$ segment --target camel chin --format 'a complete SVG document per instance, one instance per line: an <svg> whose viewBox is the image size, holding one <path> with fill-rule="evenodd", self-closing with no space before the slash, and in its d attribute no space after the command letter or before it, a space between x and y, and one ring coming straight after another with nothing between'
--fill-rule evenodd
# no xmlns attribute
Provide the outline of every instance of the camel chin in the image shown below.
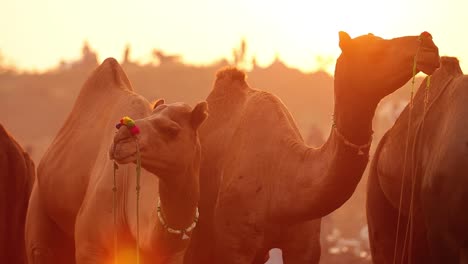
<svg viewBox="0 0 468 264"><path fill-rule="evenodd" d="M421 51L421 55L419 60L418 61L416 66L418 70L428 75L429 75L433 74L435 70L437 70L440 66L440 58L438 54L438 52L433 52L438 49L432 48L422 48Z"/></svg>
<svg viewBox="0 0 468 264"><path fill-rule="evenodd" d="M115 156L114 155L113 160L119 164L124 164L135 163L137 159L135 153L124 156Z"/></svg>
<svg viewBox="0 0 468 264"><path fill-rule="evenodd" d="M439 60L435 59L432 59L432 60L420 62L417 65L417 70L418 70L428 75L432 75L440 66L440 64Z"/></svg>
<svg viewBox="0 0 468 264"><path fill-rule="evenodd" d="M109 151L109 157L113 160L120 164L127 164L133 162L135 162L137 157L136 149L136 145L134 141L127 140L123 140L116 143L112 144Z"/></svg>

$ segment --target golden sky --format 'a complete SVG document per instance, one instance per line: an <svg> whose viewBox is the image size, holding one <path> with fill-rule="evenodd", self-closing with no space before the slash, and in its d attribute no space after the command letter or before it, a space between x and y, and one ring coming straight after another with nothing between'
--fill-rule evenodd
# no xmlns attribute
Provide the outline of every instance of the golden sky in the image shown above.
<svg viewBox="0 0 468 264"><path fill-rule="evenodd" d="M56 66L61 59L68 60L78 58L84 41L88 41L91 47L99 53L99 61L111 56L121 60L124 48L129 43L132 48L131 58L142 62L149 61L152 48L158 48L170 54L180 54L186 63L206 64L222 58L231 58L232 50L243 38L247 40L248 56L255 55L259 64L265 66L272 62L277 54L288 65L306 71L317 70L316 56L336 58L339 54L338 41L338 31L345 30L353 37L371 32L386 39L406 35L417 35L423 31L428 31L432 34L441 54L459 57L464 72L468 71L468 34L463 32L468 20L468 0L397 0L386 1L376 0L305 0L301 1L293 0L282 1L270 0L54 0L0 0L0 52L7 60L22 69L35 69L42 70Z"/></svg>

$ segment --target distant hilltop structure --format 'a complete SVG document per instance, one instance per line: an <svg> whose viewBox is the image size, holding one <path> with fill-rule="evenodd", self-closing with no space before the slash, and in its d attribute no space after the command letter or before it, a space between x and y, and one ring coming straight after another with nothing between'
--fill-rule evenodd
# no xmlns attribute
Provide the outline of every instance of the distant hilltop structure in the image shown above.
<svg viewBox="0 0 468 264"><path fill-rule="evenodd" d="M88 69L93 69L97 67L98 65L97 53L91 49L89 43L85 41L82 48L82 52L81 58L75 61L67 62L63 60L61 61L59 66L59 70L75 69L79 68Z"/></svg>

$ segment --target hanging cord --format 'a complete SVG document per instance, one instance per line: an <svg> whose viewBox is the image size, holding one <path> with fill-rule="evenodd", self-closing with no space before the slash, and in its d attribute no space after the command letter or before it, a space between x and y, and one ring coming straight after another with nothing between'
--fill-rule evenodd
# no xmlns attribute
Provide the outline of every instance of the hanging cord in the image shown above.
<svg viewBox="0 0 468 264"><path fill-rule="evenodd" d="M112 187L113 195L113 219L114 233L113 237L114 243L114 264L118 264L117 255L118 247L117 228L117 215L116 211L117 203L117 192L116 179L116 175L119 165L114 161L113 164L113 189Z"/></svg>
<svg viewBox="0 0 468 264"><path fill-rule="evenodd" d="M413 102L414 88L416 72L416 66L417 58L419 51L420 47L419 45L413 60L412 75L411 87L410 100L408 111L409 111L408 120L407 135L405 147L403 167L403 172L402 177L404 178L406 174L407 160L408 152L409 138L412 122ZM398 213L396 233L394 252L393 260L393 264L396 264L396 260L398 245L399 234L401 218L401 211L403 199L404 187L404 180L403 178L400 187L401 191L400 192ZM403 262L404 252L403 250L401 262L402 260Z"/></svg>
<svg viewBox="0 0 468 264"><path fill-rule="evenodd" d="M444 92L448 88L452 82L454 78L449 79L433 98L430 104L428 98L429 89L431 81L431 76L428 76L426 80L425 100L424 105L424 113L421 122L415 130L415 137L412 147L412 151L411 156L414 164L416 160L418 146L420 146L421 134L423 130L424 125L427 114ZM409 237L409 248L410 250L412 246L413 236L412 238L413 232L409 233L409 230L413 230L414 225L414 221L413 214L414 206L415 182L415 175L417 175L418 170L420 167L413 166L413 169L411 173L411 176L413 180L411 188L410 206L409 210L410 214L410 219L408 220L407 227L405 233L405 238L404 243L406 244L408 242L408 235ZM409 264L411 261L411 251L409 251L408 259L409 257ZM402 252L405 254L406 248L405 244ZM404 259L404 254L401 258L401 263L403 263ZM397 248L397 243L395 246L395 253ZM400 205L399 212L402 210ZM397 228L397 239L398 237L398 230ZM396 256L395 254L394 261L395 261ZM398 243L398 240L395 241Z"/></svg>
<svg viewBox="0 0 468 264"><path fill-rule="evenodd" d="M410 201L409 217L405 234L405 245L406 243L406 239L409 231L408 251L408 255L409 263L411 263L412 257L412 247L413 241L414 209L414 200L416 185L416 177L418 168L416 164L417 160L417 148L420 139L424 124L426 115L429 105L429 89L431 81L431 77L430 75L426 78L426 82L424 98L424 110L422 119L420 125L416 129L415 135L413 143L411 157L412 155L411 177L412 181Z"/></svg>
<svg viewBox="0 0 468 264"><path fill-rule="evenodd" d="M414 208L414 199L416 187L416 183L417 161L416 152L422 129L424 123L425 117L428 107L429 89L431 76L426 77L426 83L424 99L424 110L422 120L420 124L416 127L414 135L413 143L411 147L411 154L410 179L412 180L411 184L410 199L410 205L408 211L408 219L406 227L403 248L402 252L403 252L401 263L403 263L405 251L407 246L408 256L408 263L411 263L412 259L412 244L413 240ZM401 211L401 207L399 210ZM409 133L408 136L409 139Z"/></svg>
<svg viewBox="0 0 468 264"><path fill-rule="evenodd" d="M136 137L134 137L137 150L136 153L136 222L137 226L136 227L136 264L140 264L140 250L139 252L140 244L140 236L139 213L140 184L141 168L141 158L140 147L138 141ZM119 165L114 161L113 184L113 207L114 229L114 264L118 263L117 257L118 253L118 248L117 225L117 214L116 210L117 204L117 197L116 176ZM132 136L136 136L140 132L139 128L135 124L134 120L126 116L122 118L116 126L117 130L122 126L126 126L129 130Z"/></svg>
<svg viewBox="0 0 468 264"><path fill-rule="evenodd" d="M420 49L420 44L413 59L412 75L410 99L408 121L407 135L405 147L402 179L400 192L398 214L396 235L393 260L393 264L396 264L396 259L401 219L401 214L404 189L404 177L406 177L406 172L408 161L408 152L410 140L410 135L412 123L412 118L414 103L414 96L415 80L417 64L417 60ZM410 199L409 216L406 228L401 259L401 263L403 263L408 239L408 234L413 221L413 210L415 186L415 181L414 177L415 173L414 167L415 157L414 152L417 138L416 136L413 140L411 160L410 176L412 180L411 192ZM424 103L424 112L426 112L427 108L430 83L430 75L426 80L426 85ZM422 44L422 38L427 35L430 37L429 33L424 32L417 38ZM409 237L410 241L408 244L411 244L412 240L412 231ZM411 263L411 253L409 249L409 261Z"/></svg>
<svg viewBox="0 0 468 264"><path fill-rule="evenodd" d="M135 140L137 148L137 156L136 177L136 219L137 223L136 238L136 263L139 264L140 262L140 250L139 252L140 245L139 247L140 239L140 235L139 214L139 207L140 189L140 185L141 165L141 159L139 143L138 142L136 138Z"/></svg>

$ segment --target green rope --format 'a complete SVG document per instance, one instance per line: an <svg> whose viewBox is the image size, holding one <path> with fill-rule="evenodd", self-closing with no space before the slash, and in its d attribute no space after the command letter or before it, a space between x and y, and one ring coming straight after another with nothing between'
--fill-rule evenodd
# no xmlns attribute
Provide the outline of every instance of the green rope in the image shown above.
<svg viewBox="0 0 468 264"><path fill-rule="evenodd" d="M134 137L137 149L136 154L137 156L136 163L136 219L137 223L136 230L136 264L140 264L140 250L139 252L140 244L140 236L139 213L139 204L140 186L141 164L141 159L140 148L138 142L138 138ZM118 166L116 162L114 162L114 182L113 193L114 191L113 200L114 228L114 264L117 264L117 221L116 210L117 202L116 173ZM126 126L129 130L129 131L133 137L140 133L140 131L134 120L127 116L124 116L116 126L117 130L122 126Z"/></svg>
<svg viewBox="0 0 468 264"><path fill-rule="evenodd" d="M419 53L420 47L419 45L416 52L416 53L413 60L412 75L411 88L410 101L410 105L411 109L413 108L414 92L415 83L415 79L417 71L417 58Z"/></svg>
<svg viewBox="0 0 468 264"><path fill-rule="evenodd" d="M137 140L135 140L137 148L137 154L136 152L137 157L136 172L136 219L137 223L136 232L136 264L140 264L140 250L139 252L140 244L140 236L139 213L139 199L140 193L141 159L140 148ZM113 211L114 233L114 264L118 263L117 257L118 253L118 247L117 226L117 214L116 210L117 204L117 196L116 177L117 171L119 167L117 163L114 161L113 180Z"/></svg>
<svg viewBox="0 0 468 264"><path fill-rule="evenodd" d="M424 113L428 112L427 111L427 109L429 102L429 89L431 82L431 76L429 75L426 79L426 87L425 91L424 106Z"/></svg>
<svg viewBox="0 0 468 264"><path fill-rule="evenodd" d="M413 60L412 74L411 89L409 111L408 121L407 136L405 147L403 170L402 177L405 177L406 173L407 161L408 153L409 137L412 121L412 115L414 103L414 99L415 79L417 71L417 59L420 49L419 45ZM403 263L407 244L408 244L408 263L411 263L411 255L412 231L409 235L409 242L408 239L408 234L410 230L413 226L413 216L412 216L414 200L415 182L414 175L413 164L411 164L411 176L412 180L411 197L408 222L406 228L403 246L401 259L401 263ZM402 179L398 213L397 226L394 251L393 264L397 263L396 262L396 258L401 218L401 213L403 196L404 188L404 180ZM426 79L425 95L424 100L424 114L426 113L427 109L429 93L429 89L431 82L431 76L429 75ZM419 40L422 41L420 35ZM413 149L414 147L414 141L413 143ZM411 162L414 162L413 158ZM413 139L416 141L416 138Z"/></svg>
<svg viewBox="0 0 468 264"><path fill-rule="evenodd" d="M409 138L410 130L411 126L414 95L415 79L417 71L417 58L420 50L420 46L417 47L416 53L413 59L412 71L411 90L410 94L409 113L408 122L407 135L405 147L404 159L403 168L403 172L402 177L405 177L406 173L407 161L408 152ZM398 213L396 233L395 244L394 252L393 263L394 264L396 263L396 259L398 244L400 226L401 218L401 211L403 198L404 186L404 179L402 179L400 196L399 199L399 208ZM406 240L407 234L405 234L405 241L401 259L402 262L404 258L404 253L406 245Z"/></svg>
<svg viewBox="0 0 468 264"><path fill-rule="evenodd" d="M117 255L118 247L117 228L117 215L116 211L117 197L116 175L116 173L118 169L118 165L114 160L113 173L113 189L112 187L113 195L113 215L114 235L114 264L118 264Z"/></svg>
<svg viewBox="0 0 468 264"><path fill-rule="evenodd" d="M139 216L139 203L140 185L141 165L141 161L140 148L137 140L135 140L137 148L137 156L136 177L136 218L137 222L136 241L136 263L139 264L140 262L140 253L139 248L140 238L139 233L140 235Z"/></svg>

